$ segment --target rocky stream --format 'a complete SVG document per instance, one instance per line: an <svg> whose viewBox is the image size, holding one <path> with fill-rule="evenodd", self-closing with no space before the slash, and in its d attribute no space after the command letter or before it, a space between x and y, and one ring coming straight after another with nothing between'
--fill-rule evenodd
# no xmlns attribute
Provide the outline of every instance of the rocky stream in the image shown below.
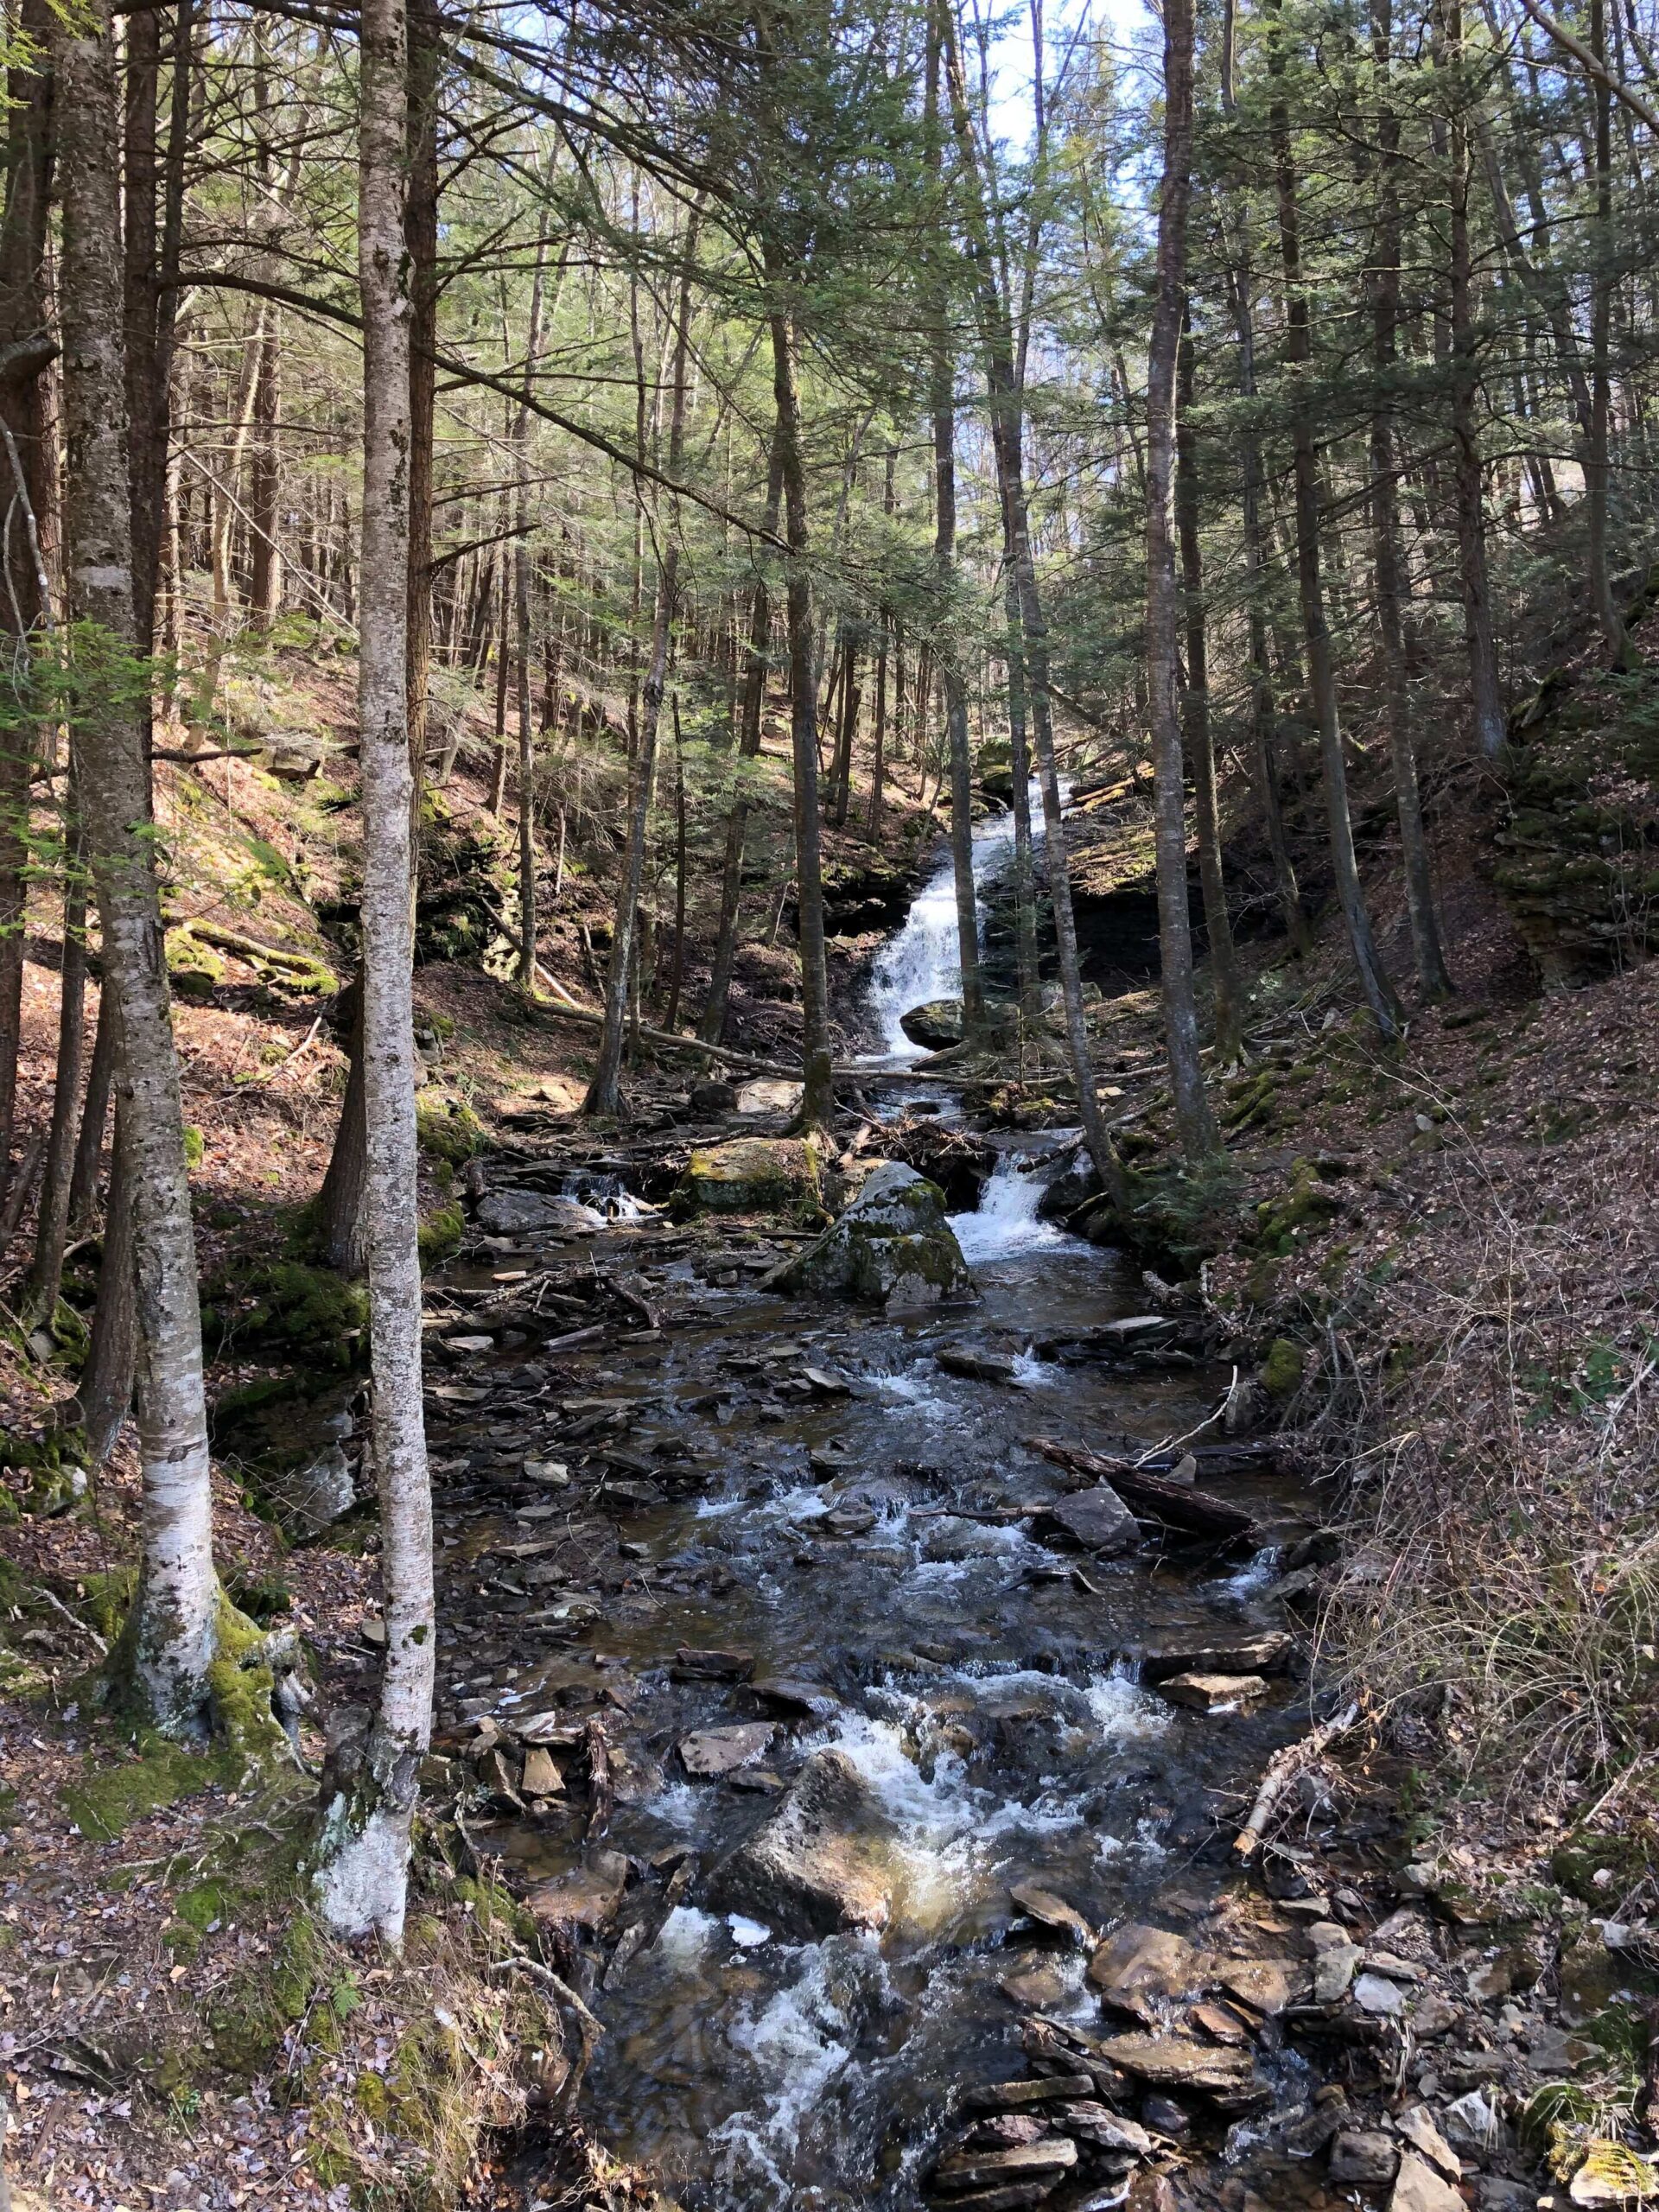
<svg viewBox="0 0 1659 2212"><path fill-rule="evenodd" d="M1357 1791L1318 1758L1299 1766L1263 1847L1245 1866L1234 1842L1265 1772L1313 1723L1295 1607L1326 1538L1270 1440L1229 1433L1219 1416L1238 1373L1198 1301L1046 1218L1044 1201L1076 1148L1066 1131L988 1136L968 1128L961 1097L915 1082L900 1014L950 988L952 912L940 876L876 965L869 1126L858 1159L802 1163L772 1089L663 1095L645 1139L607 1146L550 1130L472 1165L469 1243L430 1286L428 1405L441 1557L438 1781L461 1786L467 1847L523 1898L565 1984L591 2013L579 2108L590 2132L690 2211L1142 2207L1319 2205L1384 2197L1399 2212L1454 2212L1530 2206L1493 2083L1526 2060L1489 2017L1528 1977L1503 1965L1474 1993L1480 1932L1446 1927L1397 1878L1399 1822L1387 1788ZM861 1173L888 1132L920 1131L952 1173L948 1200L906 1166ZM793 1179L822 1167L842 1221L823 1237L801 1220ZM995 823L982 842L988 872L1007 852Z"/></svg>

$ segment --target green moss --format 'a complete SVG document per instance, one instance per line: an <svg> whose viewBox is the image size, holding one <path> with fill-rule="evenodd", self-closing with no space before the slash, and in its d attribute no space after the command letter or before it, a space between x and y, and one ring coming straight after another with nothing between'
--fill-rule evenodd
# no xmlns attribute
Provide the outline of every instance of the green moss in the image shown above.
<svg viewBox="0 0 1659 2212"><path fill-rule="evenodd" d="M181 1921L199 1936L207 1933L215 1922L222 1922L231 1910L231 1896L224 1883L208 1878L178 1894L174 1900L174 1910Z"/></svg>
<svg viewBox="0 0 1659 2212"><path fill-rule="evenodd" d="M143 1738L134 1756L112 1758L107 1746L87 1757L81 1781L62 1792L63 1810L90 1841L111 1842L138 1820L208 1788L220 1778L218 1761L151 1733Z"/></svg>
<svg viewBox="0 0 1659 2212"><path fill-rule="evenodd" d="M465 1219L459 1204L452 1204L436 1209L421 1223L418 1237L420 1263L423 1271L441 1263L460 1249L464 1236Z"/></svg>
<svg viewBox="0 0 1659 2212"><path fill-rule="evenodd" d="M183 1132L183 1147L185 1162L188 1170L194 1171L202 1165L206 1153L206 1141L204 1133L199 1126L186 1124Z"/></svg>
<svg viewBox="0 0 1659 2212"><path fill-rule="evenodd" d="M431 1158L458 1166L473 1158L487 1142L487 1135L477 1115L460 1102L428 1093L421 1095L416 1103L417 1138L421 1149Z"/></svg>
<svg viewBox="0 0 1659 2212"><path fill-rule="evenodd" d="M368 1305L366 1288L327 1268L289 1257L254 1272L248 1287L257 1302L229 1321L221 1319L218 1336L252 1346L278 1346L325 1356L337 1367L348 1368L360 1357L366 1335ZM221 1286L212 1309L223 1315L230 1297Z"/></svg>
<svg viewBox="0 0 1659 2212"><path fill-rule="evenodd" d="M1303 1349L1291 1339L1281 1338L1274 1341L1260 1373L1260 1382L1270 1395L1278 1400L1287 1400L1300 1387L1306 1370L1306 1356Z"/></svg>

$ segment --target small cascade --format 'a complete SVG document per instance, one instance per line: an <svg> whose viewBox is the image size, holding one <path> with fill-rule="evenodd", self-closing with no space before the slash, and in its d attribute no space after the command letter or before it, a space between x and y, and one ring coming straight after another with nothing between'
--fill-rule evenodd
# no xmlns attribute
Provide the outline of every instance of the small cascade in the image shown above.
<svg viewBox="0 0 1659 2212"><path fill-rule="evenodd" d="M1055 1224L1039 1218L1038 1211L1048 1184L1041 1168L1052 1159L1052 1152L1011 1151L1001 1154L976 1211L950 1216L950 1225L969 1265L995 1261L1043 1247L1070 1242Z"/></svg>

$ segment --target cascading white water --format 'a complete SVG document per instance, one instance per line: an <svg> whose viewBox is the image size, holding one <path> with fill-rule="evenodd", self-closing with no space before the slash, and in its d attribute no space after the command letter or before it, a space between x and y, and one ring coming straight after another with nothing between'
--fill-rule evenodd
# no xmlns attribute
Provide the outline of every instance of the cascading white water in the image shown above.
<svg viewBox="0 0 1659 2212"><path fill-rule="evenodd" d="M950 1216L950 1225L969 1264L990 1261L1066 1241L1058 1227L1038 1217L1038 1209L1048 1182L1039 1168L1051 1154L1009 1151L1001 1154L976 1211Z"/></svg>
<svg viewBox="0 0 1659 2212"><path fill-rule="evenodd" d="M902 925L879 954L871 976L870 1004L882 1046L875 1058L887 1064L915 1062L926 1053L905 1035L900 1019L906 1012L931 1001L960 995L961 982L953 863L948 855L921 887ZM1014 818L1011 810L983 822L973 834L974 872L976 892L995 880L1011 862L1014 837ZM1042 844L1043 823L1040 790L1034 779L1029 791L1034 848ZM977 907L982 937L984 916L982 903Z"/></svg>

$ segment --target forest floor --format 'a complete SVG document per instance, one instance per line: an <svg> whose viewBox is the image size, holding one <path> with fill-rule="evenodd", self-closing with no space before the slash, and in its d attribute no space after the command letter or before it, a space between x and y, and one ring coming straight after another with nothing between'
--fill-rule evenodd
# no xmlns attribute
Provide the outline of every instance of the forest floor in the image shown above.
<svg viewBox="0 0 1659 2212"><path fill-rule="evenodd" d="M1519 2097L1559 2077L1559 2116L1602 2132L1646 2108L1655 1922L1653 1700L1659 1631L1655 1402L1659 1388L1659 966L1640 963L1546 995L1532 949L1493 883L1494 795L1471 777L1437 809L1437 859L1455 1000L1415 1011L1404 1046L1383 1052L1357 1012L1332 928L1300 964L1265 936L1243 947L1253 979L1250 1063L1216 1075L1230 1165L1203 1296L1261 1356L1257 1406L1328 1502L1329 1544L1290 1595L1325 1700L1355 1694L1363 1714L1345 1755L1356 1803L1376 1795L1370 1763L1414 1777L1389 1882L1405 1904L1436 1899L1432 1971L1459 1984L1443 2025L1405 2058L1422 2096L1490 2092L1503 2140L1461 2146L1479 2212L1554 2201L1516 2183L1545 2142L1514 2137ZM13 2107L7 2151L18 2209L440 2202L490 2202L489 2164L546 2093L532 2055L561 2042L528 1976L502 1971L526 1941L519 1909L474 1869L429 1863L402 1960L367 1961L327 1946L295 1910L301 1777L251 1777L119 1750L87 1706L86 1686L129 1588L138 1505L130 1442L88 1491L48 1444L66 1370L30 1357L14 1332L0 1346L10 1508L1 1534L0 2074ZM188 1118L203 1139L194 1183L219 1398L326 1351L330 1380L350 1404L359 1313L325 1294L295 1253L296 1224L325 1167L343 1065L307 989L220 944L177 1017ZM480 969L476 953L423 966L416 988L429 1063L423 1198L441 1243L455 1239L456 1167L476 1141L533 1141L578 1104L588 1037ZM332 798L226 764L170 781L179 912L323 962L338 958L316 924L349 873ZM376 1669L374 1563L362 1516L320 1541L286 1545L222 1454L220 1570L248 1611L292 1622L313 1657L321 1704L371 1691ZM1145 814L1132 798L1078 819L1076 865L1099 893L1145 874ZM21 1125L44 1121L56 1018L55 951L41 927L28 962ZM760 948L745 958L736 1041L765 1055L791 1051L788 957ZM553 926L553 972L590 1004L602 887L575 875ZM639 1084L642 1134L682 1147L688 1071ZM583 2145L575 2203L650 2203L650 2190ZM1113 1046L1132 1058L1158 1047L1156 1001L1143 990L1108 1005ZM1127 1108L1121 1135L1141 1166L1165 1157L1166 1117L1155 1096ZM454 850L489 836L474 785L445 799ZM1404 918L1379 893L1378 923L1395 973L1408 969ZM909 866L922 809L896 804L887 855ZM873 937L836 948L843 1014ZM1005 1116L1045 1119L1040 1101L1014 1098ZM1220 2192L1145 2200L1250 2204ZM626 1560L588 1570L625 1587Z"/></svg>

